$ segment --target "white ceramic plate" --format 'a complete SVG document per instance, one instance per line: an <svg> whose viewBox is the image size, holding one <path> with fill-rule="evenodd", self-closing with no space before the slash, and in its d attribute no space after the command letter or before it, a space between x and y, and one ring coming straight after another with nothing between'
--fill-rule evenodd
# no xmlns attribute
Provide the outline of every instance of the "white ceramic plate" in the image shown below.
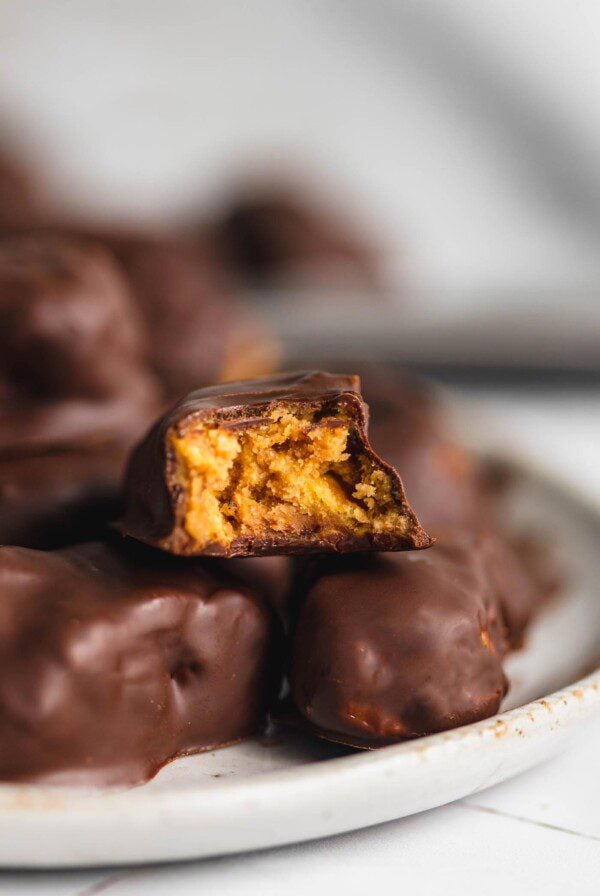
<svg viewBox="0 0 600 896"><path fill-rule="evenodd" d="M200 857L254 849L316 838L382 822L441 805L497 783L528 768L560 749L570 735L581 733L585 720L600 710L600 668L582 678L597 657L600 644L600 602L598 598L600 514L560 487L523 470L509 512L518 518L545 520L570 578L565 596L546 609L532 630L526 650L511 657L508 670L513 684L504 713L481 723L369 753L351 753L339 747L287 732L265 742L256 741L171 763L149 784L124 791L98 792L30 786L0 786L0 866L78 866L161 861Z"/></svg>

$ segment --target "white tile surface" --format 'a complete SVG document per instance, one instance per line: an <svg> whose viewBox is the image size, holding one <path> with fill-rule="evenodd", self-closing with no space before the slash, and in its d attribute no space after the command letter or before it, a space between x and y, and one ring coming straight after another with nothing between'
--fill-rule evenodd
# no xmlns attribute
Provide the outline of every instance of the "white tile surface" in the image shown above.
<svg viewBox="0 0 600 896"><path fill-rule="evenodd" d="M597 875L600 870L600 843L534 826L526 826L502 817L472 813L459 804L409 819L321 842L276 851L190 865L138 872L115 882L107 891L113 896L128 896L176 893L185 896L202 892L218 893L222 896L252 893L277 896L284 892L290 896L329 891L359 896L380 886L384 892L407 892L431 896L478 892L490 895L576 893L582 896L597 894Z"/></svg>
<svg viewBox="0 0 600 896"><path fill-rule="evenodd" d="M513 780L465 799L464 805L480 811L485 810L523 821L538 823L596 839L600 856L600 718L583 734L577 746L548 763L544 764Z"/></svg>

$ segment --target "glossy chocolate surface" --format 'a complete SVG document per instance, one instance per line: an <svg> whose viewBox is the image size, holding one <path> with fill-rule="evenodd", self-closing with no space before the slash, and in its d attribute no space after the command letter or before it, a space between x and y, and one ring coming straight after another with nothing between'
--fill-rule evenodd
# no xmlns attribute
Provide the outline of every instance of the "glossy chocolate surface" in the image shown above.
<svg viewBox="0 0 600 896"><path fill-rule="evenodd" d="M141 783L174 756L227 744L256 732L263 724L269 698L278 684L277 627L265 603L215 564L177 561L134 546L133 552L105 544L93 543L57 552L41 552L18 548L0 548L0 780L108 785Z"/></svg>
<svg viewBox="0 0 600 896"><path fill-rule="evenodd" d="M108 524L120 514L120 490L128 452L122 445L94 448L65 450L53 453L0 459L0 544L16 545L44 549L55 548L100 537L108 532Z"/></svg>
<svg viewBox="0 0 600 896"><path fill-rule="evenodd" d="M357 746L372 747L460 726L495 714L507 689L501 661L508 647L500 602L478 548L470 536L452 545L437 544L428 552L405 554L365 555L309 561L300 595L301 601L293 642L290 674L292 698L305 726L324 737Z"/></svg>
<svg viewBox="0 0 600 896"><path fill-rule="evenodd" d="M41 452L75 444L95 444L105 441L138 437L157 407L156 385L144 368L142 336L127 287L108 254L101 250L48 235L6 237L0 240L0 455Z"/></svg>
<svg viewBox="0 0 600 896"><path fill-rule="evenodd" d="M293 568L294 563L292 558L280 555L254 557L232 558L225 561L228 569L246 583L264 595L280 620L287 627L289 620L291 599L290 598L294 572Z"/></svg>
<svg viewBox="0 0 600 896"><path fill-rule="evenodd" d="M342 405L351 413L360 441L360 449L391 475L396 498L411 521L411 528L404 539L394 535L387 544L385 532L378 542L378 550L397 550L428 547L431 541L406 502L401 480L397 472L373 453L366 436L368 410L360 396L358 377L314 371L289 373L215 386L193 392L180 402L159 421L131 455L125 482L125 513L119 527L123 533L145 542L176 552L176 531L181 526L184 496L174 477L172 456L169 440L172 433L181 436L201 420L218 420L220 424L241 428L261 421L271 408L290 404L307 406L323 412L332 407ZM317 545L309 537L277 544L272 533L264 532L263 543L250 547L235 543L229 550L216 544L211 552L215 556L237 556L337 551L342 553L373 548L373 543L366 538L359 540L353 533L335 542L324 539Z"/></svg>

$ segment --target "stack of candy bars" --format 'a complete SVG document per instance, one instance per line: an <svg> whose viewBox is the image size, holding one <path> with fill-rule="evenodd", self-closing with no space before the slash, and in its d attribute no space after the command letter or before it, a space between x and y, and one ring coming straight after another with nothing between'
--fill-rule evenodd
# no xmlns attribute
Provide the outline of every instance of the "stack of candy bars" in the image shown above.
<svg viewBox="0 0 600 896"><path fill-rule="evenodd" d="M438 404L421 385L376 365L363 370L366 404L357 376L316 372L273 374L278 346L263 326L205 274L209 264L190 241L128 234L6 227L0 239L0 640L0 780L113 785L140 783L177 756L223 746L262 732L272 721L355 747L371 748L465 724L495 714L508 687L502 664L508 652L520 646L528 624L549 590L500 523L490 486L477 459L447 435Z"/></svg>

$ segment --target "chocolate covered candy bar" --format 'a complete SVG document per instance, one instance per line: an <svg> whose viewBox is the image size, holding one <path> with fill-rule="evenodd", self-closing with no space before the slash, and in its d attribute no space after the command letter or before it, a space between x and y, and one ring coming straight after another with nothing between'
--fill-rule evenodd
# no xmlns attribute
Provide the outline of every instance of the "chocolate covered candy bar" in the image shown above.
<svg viewBox="0 0 600 896"><path fill-rule="evenodd" d="M305 371L234 383L194 391L160 420L133 453L126 478L124 517L120 526L123 533L178 555L250 556L282 553L382 551L429 547L431 541L407 503L399 474L375 454L366 438L367 409L360 395L357 377Z"/></svg>

